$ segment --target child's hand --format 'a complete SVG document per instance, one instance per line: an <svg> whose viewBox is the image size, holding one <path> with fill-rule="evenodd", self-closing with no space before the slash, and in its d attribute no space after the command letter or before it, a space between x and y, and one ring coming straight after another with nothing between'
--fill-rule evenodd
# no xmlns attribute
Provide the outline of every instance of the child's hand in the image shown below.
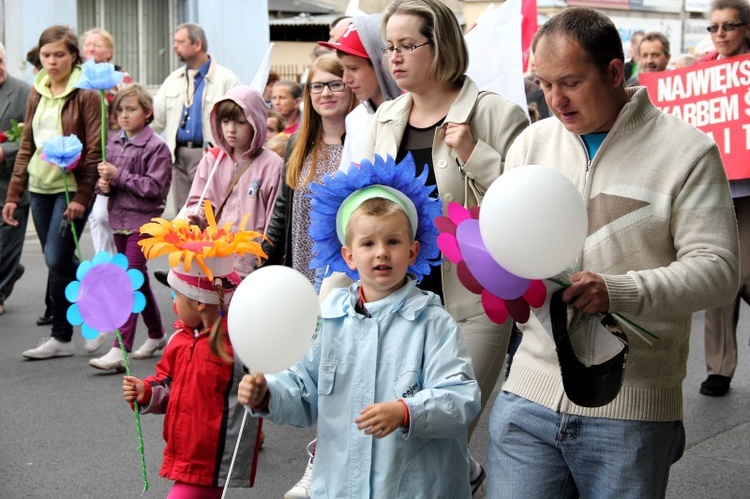
<svg viewBox="0 0 750 499"><path fill-rule="evenodd" d="M98 187L102 194L110 194L111 192L111 187L110 182L109 180L105 180L100 178L98 181Z"/></svg>
<svg viewBox="0 0 750 499"><path fill-rule="evenodd" d="M257 407L264 399L268 390L267 386L267 382L263 374L246 374L240 382L238 392L238 401L240 404L247 405L251 407Z"/></svg>
<svg viewBox="0 0 750 499"><path fill-rule="evenodd" d="M205 230L208 224L208 223L204 215L196 213L191 213L187 215L187 220L190 225L195 225L201 230Z"/></svg>
<svg viewBox="0 0 750 499"><path fill-rule="evenodd" d="M123 382L123 392L125 401L132 404L135 400L141 405L145 391L145 384L139 379L132 376L125 376Z"/></svg>
<svg viewBox="0 0 750 499"><path fill-rule="evenodd" d="M117 169L115 166L108 162L100 162L97 167L100 177L105 180L110 180L116 175Z"/></svg>
<svg viewBox="0 0 750 499"><path fill-rule="evenodd" d="M360 412L360 416L354 421L357 425L358 429L362 430L369 435L373 435L377 438L385 437L400 427L401 427L405 419L405 405L399 402L382 402L370 405L366 407Z"/></svg>

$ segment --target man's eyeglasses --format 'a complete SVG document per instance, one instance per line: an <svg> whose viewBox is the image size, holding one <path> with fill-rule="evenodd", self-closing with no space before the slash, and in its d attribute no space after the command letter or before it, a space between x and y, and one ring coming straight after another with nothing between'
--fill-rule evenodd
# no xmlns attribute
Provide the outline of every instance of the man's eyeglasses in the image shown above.
<svg viewBox="0 0 750 499"><path fill-rule="evenodd" d="M717 33L720 28L725 32L729 32L739 28L747 25L749 23L725 23L720 25L712 25L705 28L711 33Z"/></svg>
<svg viewBox="0 0 750 499"><path fill-rule="evenodd" d="M322 93L325 87L328 87L331 92L340 92L344 90L346 86L342 80L335 80L328 82L314 82L308 83L308 89L311 94L318 94Z"/></svg>
<svg viewBox="0 0 750 499"><path fill-rule="evenodd" d="M432 43L432 41L427 41L427 42L417 45L406 43L398 47L394 46L384 47L380 50L384 53L382 54L389 56L393 54L394 52L400 55L405 52L406 53L412 53L417 49L421 47Z"/></svg>

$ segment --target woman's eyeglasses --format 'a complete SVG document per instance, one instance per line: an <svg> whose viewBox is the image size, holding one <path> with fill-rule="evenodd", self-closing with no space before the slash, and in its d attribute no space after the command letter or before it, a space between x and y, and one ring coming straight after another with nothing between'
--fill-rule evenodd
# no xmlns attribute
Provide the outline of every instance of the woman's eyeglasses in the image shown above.
<svg viewBox="0 0 750 499"><path fill-rule="evenodd" d="M725 32L730 32L734 30L747 25L749 23L725 23L720 25L712 25L705 28L711 33L717 33L721 28Z"/></svg>
<svg viewBox="0 0 750 499"><path fill-rule="evenodd" d="M312 82L307 84L308 89L311 94L318 94L322 93L325 87L328 87L331 92L340 92L344 90L346 86L342 80L335 80L328 82Z"/></svg>
<svg viewBox="0 0 750 499"><path fill-rule="evenodd" d="M390 46L381 48L382 54L389 56L395 53L400 55L403 53L412 53L417 49L424 46L432 43L432 41L427 41L427 42L417 45L406 43L398 47L394 46Z"/></svg>

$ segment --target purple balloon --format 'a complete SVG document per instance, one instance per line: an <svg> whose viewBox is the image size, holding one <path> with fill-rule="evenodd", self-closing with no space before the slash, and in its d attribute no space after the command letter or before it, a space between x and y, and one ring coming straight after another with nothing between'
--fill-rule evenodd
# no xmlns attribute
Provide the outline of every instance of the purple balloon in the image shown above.
<svg viewBox="0 0 750 499"><path fill-rule="evenodd" d="M456 230L456 236L463 259L476 280L488 291L497 297L507 300L512 300L521 297L529 286L530 280L512 274L499 265L492 257L487 250L482 239L479 227L479 220L471 219L461 223Z"/></svg>
<svg viewBox="0 0 750 499"><path fill-rule="evenodd" d="M94 266L87 272L81 281L78 297L76 301L80 314L86 324L94 330L104 332L113 331L120 328L127 320L132 312L134 301L133 285L127 273L120 267L111 263L103 263Z"/></svg>

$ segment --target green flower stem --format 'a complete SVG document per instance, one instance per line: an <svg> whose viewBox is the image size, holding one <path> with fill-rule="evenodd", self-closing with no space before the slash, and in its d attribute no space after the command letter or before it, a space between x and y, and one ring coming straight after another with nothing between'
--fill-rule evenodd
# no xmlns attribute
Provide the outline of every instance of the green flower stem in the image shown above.
<svg viewBox="0 0 750 499"><path fill-rule="evenodd" d="M134 401L134 409L136 424L136 429L138 441L138 450L140 454L142 478L143 479L144 487L141 495L148 490L150 486L147 477L147 470L146 468L144 446L140 418L140 410L137 401ZM121 334L119 329L115 331L120 347L121 352L123 357L127 376L131 376L131 371L128 357Z"/></svg>
<svg viewBox="0 0 750 499"><path fill-rule="evenodd" d="M80 248L76 229L74 224L71 219L70 224L72 233L74 240L76 251L79 261L79 263L83 261ZM70 198L68 185L67 180L67 173L65 169L62 169L62 173L64 182L66 200L68 207L70 204Z"/></svg>
<svg viewBox="0 0 750 499"><path fill-rule="evenodd" d="M105 91L100 89L101 117L101 133L100 131L101 138L102 162L106 163L107 159L106 152L107 127L108 121L108 116L106 104Z"/></svg>
<svg viewBox="0 0 750 499"><path fill-rule="evenodd" d="M660 340L660 337L647 330L636 323L630 320L618 313L613 314L613 315L627 323L641 332L657 340Z"/></svg>

